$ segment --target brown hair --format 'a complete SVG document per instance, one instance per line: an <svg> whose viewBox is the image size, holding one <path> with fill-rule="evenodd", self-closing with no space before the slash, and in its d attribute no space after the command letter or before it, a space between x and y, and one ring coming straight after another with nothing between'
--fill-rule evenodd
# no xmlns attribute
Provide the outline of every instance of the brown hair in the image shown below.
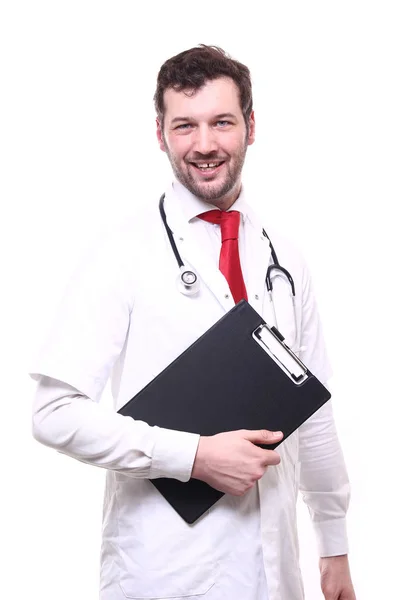
<svg viewBox="0 0 400 600"><path fill-rule="evenodd" d="M201 44L197 47L185 51L167 60L161 67L157 79L157 85L154 100L157 116L163 129L165 108L164 101L164 93L166 89L171 88L179 92L185 90L193 93L203 87L207 81L213 80L222 77L230 77L236 84L238 88L242 112L247 128L253 105L250 72L246 66L230 57L220 47Z"/></svg>

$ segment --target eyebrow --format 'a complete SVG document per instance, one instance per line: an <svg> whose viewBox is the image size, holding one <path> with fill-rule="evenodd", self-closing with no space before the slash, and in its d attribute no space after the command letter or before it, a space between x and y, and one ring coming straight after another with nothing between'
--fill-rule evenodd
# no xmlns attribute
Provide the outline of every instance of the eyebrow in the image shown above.
<svg viewBox="0 0 400 600"><path fill-rule="evenodd" d="M232 113L220 113L222 114L215 115L213 118L216 120L222 120L228 118L236 120L238 118ZM194 120L193 118L189 117L174 117L176 118L172 119L171 124L174 124L178 122L185 121L190 122Z"/></svg>

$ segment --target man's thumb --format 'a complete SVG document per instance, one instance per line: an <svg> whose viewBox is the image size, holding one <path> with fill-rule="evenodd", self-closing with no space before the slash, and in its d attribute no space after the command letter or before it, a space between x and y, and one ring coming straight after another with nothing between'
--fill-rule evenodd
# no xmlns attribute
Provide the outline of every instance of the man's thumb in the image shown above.
<svg viewBox="0 0 400 600"><path fill-rule="evenodd" d="M245 439L255 444L271 444L279 442L283 438L283 433L279 431L272 432L268 430L263 429L261 430L244 430L244 435Z"/></svg>

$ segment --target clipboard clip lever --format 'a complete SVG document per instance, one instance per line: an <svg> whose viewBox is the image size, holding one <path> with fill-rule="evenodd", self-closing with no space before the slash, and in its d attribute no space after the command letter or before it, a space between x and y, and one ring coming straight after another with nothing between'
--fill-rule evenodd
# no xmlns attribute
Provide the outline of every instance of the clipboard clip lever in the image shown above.
<svg viewBox="0 0 400 600"><path fill-rule="evenodd" d="M289 377L297 384L301 384L308 376L308 372L307 368L304 364L284 342L284 337L275 326L270 326L263 324L258 327L253 333L253 337L258 343L270 356L286 374Z"/></svg>

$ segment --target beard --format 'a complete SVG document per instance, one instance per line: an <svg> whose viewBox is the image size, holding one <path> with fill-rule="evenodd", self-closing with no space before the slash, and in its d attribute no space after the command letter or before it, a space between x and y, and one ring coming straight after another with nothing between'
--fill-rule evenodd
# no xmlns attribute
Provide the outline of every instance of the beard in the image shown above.
<svg viewBox="0 0 400 600"><path fill-rule="evenodd" d="M190 159L179 159L172 153L164 140L165 149L171 165L174 174L177 180L183 185L196 197L206 202L217 205L221 201L237 186L240 187L240 180L247 150L247 140L240 149L227 160L217 156L214 152L207 155L197 154ZM190 162L204 161L205 162L220 162L224 160L224 172L223 177L211 175L209 178L205 177L197 178L193 167Z"/></svg>

